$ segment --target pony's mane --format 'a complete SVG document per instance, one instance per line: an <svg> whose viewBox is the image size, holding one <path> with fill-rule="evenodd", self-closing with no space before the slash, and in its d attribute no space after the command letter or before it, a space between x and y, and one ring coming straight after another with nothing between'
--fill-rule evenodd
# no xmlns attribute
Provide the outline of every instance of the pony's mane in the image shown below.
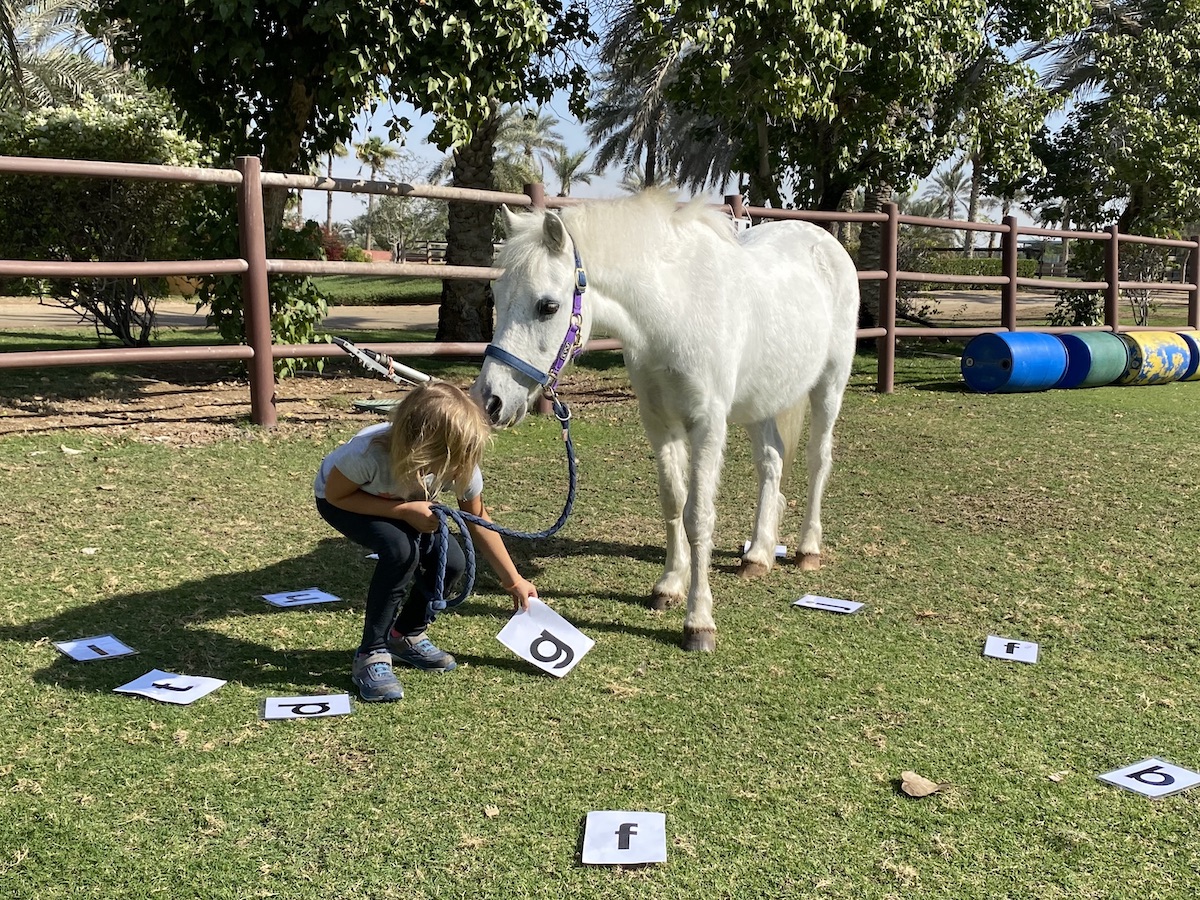
<svg viewBox="0 0 1200 900"><path fill-rule="evenodd" d="M600 251L609 246L624 245L633 237L639 249L654 248L659 255L678 243L681 237L693 228L700 227L733 244L738 243L727 217L701 200L694 200L681 206L667 190L650 189L631 197L612 200L598 200L562 209L561 217L569 233L593 252ZM540 226L515 229L500 249L496 263L502 269L515 266L526 269L544 264L545 260ZM626 246L621 252L629 254Z"/></svg>
<svg viewBox="0 0 1200 900"><path fill-rule="evenodd" d="M670 238L697 225L709 229L720 237L736 243L728 218L702 201L695 199L681 206L671 193L661 188L652 188L627 198L599 201L565 209L561 215L571 234L580 233L637 234L639 241L650 239L662 240Z"/></svg>

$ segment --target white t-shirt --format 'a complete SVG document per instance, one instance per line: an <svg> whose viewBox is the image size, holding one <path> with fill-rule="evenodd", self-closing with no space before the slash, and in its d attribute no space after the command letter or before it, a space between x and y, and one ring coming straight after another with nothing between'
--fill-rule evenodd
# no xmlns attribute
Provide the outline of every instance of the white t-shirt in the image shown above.
<svg viewBox="0 0 1200 900"><path fill-rule="evenodd" d="M391 426L386 422L367 427L327 455L322 462L313 485L316 497L324 499L326 482L332 469L336 467L345 477L369 494L403 501L424 500L427 493L413 476L407 484L400 484L393 478L387 448L387 433ZM481 495L483 486L481 471L476 467L467 483L453 485L459 500L471 500Z"/></svg>

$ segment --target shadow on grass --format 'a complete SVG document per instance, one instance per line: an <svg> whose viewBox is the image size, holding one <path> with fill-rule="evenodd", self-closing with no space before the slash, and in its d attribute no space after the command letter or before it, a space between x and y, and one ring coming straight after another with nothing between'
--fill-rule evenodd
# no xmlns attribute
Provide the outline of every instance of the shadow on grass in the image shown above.
<svg viewBox="0 0 1200 900"><path fill-rule="evenodd" d="M302 634L328 627L327 615L352 609L359 618L373 568L362 549L341 538L328 538L308 553L255 570L208 576L166 588L109 596L89 605L72 607L44 618L0 626L0 639L20 644L77 639L111 633L137 651L137 655L83 665L63 656L33 675L35 681L88 692L107 691L154 668L217 677L247 685L292 685L297 693L328 688L350 689L348 675L351 647L331 650L304 648ZM620 556L649 560L660 556L653 548L602 542L554 541L554 553L566 555L586 554ZM633 635L672 646L679 644L677 632L575 617L574 623L583 631ZM342 598L341 602L289 608L275 608L262 599L263 594L308 588L316 585ZM447 615L494 618L497 634L510 614L507 605L471 600ZM526 672L531 669L522 661L500 654L459 656L460 661L477 666ZM547 551L514 541L509 543L525 574L536 581L542 570L535 559ZM645 605L645 597L580 591L553 595ZM480 577L489 591L499 591L485 565L481 563ZM240 635L247 631L278 640L269 642ZM221 631L206 626L211 622L221 622ZM239 619L259 619L244 626Z"/></svg>

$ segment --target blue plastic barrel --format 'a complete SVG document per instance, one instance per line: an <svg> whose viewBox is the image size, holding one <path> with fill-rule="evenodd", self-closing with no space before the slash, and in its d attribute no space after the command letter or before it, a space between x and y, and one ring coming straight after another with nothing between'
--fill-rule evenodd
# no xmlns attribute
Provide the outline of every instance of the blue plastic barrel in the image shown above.
<svg viewBox="0 0 1200 900"><path fill-rule="evenodd" d="M1109 384L1125 373L1127 362L1127 350L1124 342L1116 335L1109 332L1081 332L1058 335L1067 350L1068 363L1064 374L1055 387L1062 388L1089 387Z"/></svg>
<svg viewBox="0 0 1200 900"><path fill-rule="evenodd" d="M1163 384L1179 380L1191 364L1192 354L1186 341L1175 332L1147 332L1128 332L1120 335L1127 348L1128 358L1126 371L1119 380L1120 384L1137 385Z"/></svg>
<svg viewBox="0 0 1200 900"><path fill-rule="evenodd" d="M961 364L961 370L965 381L972 390L985 393L1038 391L1053 387L1062 377L1067 367L1067 352L1063 342L1053 335L1033 332L1004 332L981 334L972 339L964 348Z"/></svg>
<svg viewBox="0 0 1200 900"><path fill-rule="evenodd" d="M1195 381L1200 380L1200 332L1193 331L1191 332L1180 332L1179 335L1188 345L1191 354L1189 364L1179 381Z"/></svg>

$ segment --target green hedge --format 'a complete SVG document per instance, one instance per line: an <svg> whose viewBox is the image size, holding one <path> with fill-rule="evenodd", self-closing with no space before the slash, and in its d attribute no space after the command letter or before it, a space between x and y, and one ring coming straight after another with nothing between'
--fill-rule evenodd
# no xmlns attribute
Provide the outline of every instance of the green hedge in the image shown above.
<svg viewBox="0 0 1200 900"><path fill-rule="evenodd" d="M997 257L990 258L984 257L968 258L927 255L918 260L918 271L933 274L942 274L969 277L1002 275L1002 260ZM965 290L995 290L995 285L949 285L937 283L920 283L916 289L924 291L949 288ZM1036 277L1038 262L1032 259L1019 259L1017 269L1018 277Z"/></svg>

